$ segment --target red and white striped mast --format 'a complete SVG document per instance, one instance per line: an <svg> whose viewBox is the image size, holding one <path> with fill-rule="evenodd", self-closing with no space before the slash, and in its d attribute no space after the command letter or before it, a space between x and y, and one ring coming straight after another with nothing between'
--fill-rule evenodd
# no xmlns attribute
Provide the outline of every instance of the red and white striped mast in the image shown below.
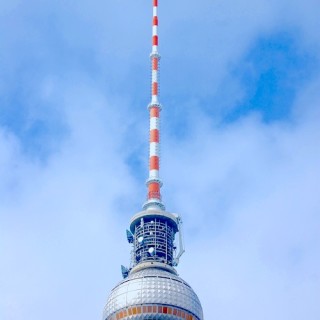
<svg viewBox="0 0 320 320"><path fill-rule="evenodd" d="M160 157L160 118L161 106L159 102L159 69L160 55L158 51L158 44L159 40L158 33L158 0L153 0L153 11L152 34L152 51L150 55L151 61L152 78L151 89L151 102L148 107L150 116L150 130L149 163L149 177L147 181L148 192L147 195L147 200L143 207L145 210L150 209L157 209L166 210L162 202L160 189L162 185L159 175Z"/></svg>

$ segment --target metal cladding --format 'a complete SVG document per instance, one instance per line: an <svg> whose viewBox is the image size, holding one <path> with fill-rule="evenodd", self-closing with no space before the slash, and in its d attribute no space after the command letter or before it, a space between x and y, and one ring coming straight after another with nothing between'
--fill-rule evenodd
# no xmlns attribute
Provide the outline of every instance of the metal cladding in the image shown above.
<svg viewBox="0 0 320 320"><path fill-rule="evenodd" d="M160 56L158 52L159 39L158 34L158 0L153 0L152 40L151 65L152 78L151 87L151 102L148 107L150 116L149 163L149 176L147 182L147 200L143 206L143 211L139 212L132 217L129 228L126 232L127 241L132 246L130 267L121 266L122 275L124 279L112 290L105 307L102 320L136 319L155 320L165 319L170 320L203 320L202 308L198 297L189 285L179 277L175 269L184 250L182 231L182 221L179 215L165 211L165 207L162 202L160 190L162 183L159 176L160 162L160 118L161 106L159 102L159 68ZM174 242L178 233L178 245Z"/></svg>
<svg viewBox="0 0 320 320"><path fill-rule="evenodd" d="M189 285L179 277L167 271L155 268L146 268L146 269L130 274L129 277L119 283L112 291L108 299L107 304L104 310L104 319L114 320L119 319L181 319L198 320L203 319L201 304L197 296Z"/></svg>

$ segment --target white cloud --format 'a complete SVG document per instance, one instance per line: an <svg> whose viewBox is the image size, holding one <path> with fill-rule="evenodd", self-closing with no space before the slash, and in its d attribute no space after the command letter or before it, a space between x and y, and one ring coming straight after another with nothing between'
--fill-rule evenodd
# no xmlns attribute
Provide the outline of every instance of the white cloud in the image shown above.
<svg viewBox="0 0 320 320"><path fill-rule="evenodd" d="M317 191L320 187L320 150L317 142L320 136L319 124L319 114L317 106L319 101L318 86L313 85L297 99L296 110L309 109L314 112L304 112L304 116L295 118L291 122L266 125L254 116L221 128L211 126L206 119L195 121L198 125L194 131L192 140L172 143L166 152L170 154L165 164L165 178L170 207L179 208L186 220L186 240L188 250L181 267L181 275L190 280L200 297L204 307L206 318L232 319L236 317L240 319L300 318L316 319L319 312L316 296L320 288L320 257L318 248L320 243L319 229L320 225L319 211L320 207Z"/></svg>
<svg viewBox="0 0 320 320"><path fill-rule="evenodd" d="M119 238L125 248L124 225L130 215L129 198L134 203L135 185L125 161L126 152L120 150L128 121L114 112L113 104L125 106L114 99L106 99L88 84L79 86L75 79L73 87L61 85L60 95L65 99L63 107L69 134L56 153L52 154L46 162L40 162L22 151L16 138L1 132L1 180L0 184L1 196L0 212L1 222L1 248L3 262L1 266L1 287L4 288L1 303L0 311L2 319L33 318L41 318L44 313L50 319L69 317L100 317L107 290L120 278L119 263L127 263L129 255L125 252L119 252L115 242ZM84 311L82 307L85 301L87 305Z"/></svg>

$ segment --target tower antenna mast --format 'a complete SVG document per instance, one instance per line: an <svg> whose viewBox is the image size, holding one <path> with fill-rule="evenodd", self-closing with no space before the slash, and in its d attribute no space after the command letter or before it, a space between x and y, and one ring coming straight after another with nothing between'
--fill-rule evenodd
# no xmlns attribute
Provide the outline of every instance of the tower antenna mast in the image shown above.
<svg viewBox="0 0 320 320"><path fill-rule="evenodd" d="M161 105L159 102L159 96L160 80L159 76L160 56L158 49L159 38L158 33L158 26L159 22L158 15L158 0L153 0L153 9L152 32L152 51L150 55L151 63L152 80L151 81L151 101L148 107L149 111L150 123L149 160L149 176L147 182L148 193L147 194L147 200L143 207L145 210L149 208L157 208L165 211L165 207L163 204L160 189L162 185L159 174L160 164L160 119Z"/></svg>

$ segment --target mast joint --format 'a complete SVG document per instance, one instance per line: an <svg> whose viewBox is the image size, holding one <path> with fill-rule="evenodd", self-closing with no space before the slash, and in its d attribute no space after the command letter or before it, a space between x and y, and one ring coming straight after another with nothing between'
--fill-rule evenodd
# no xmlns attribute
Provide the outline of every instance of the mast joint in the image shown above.
<svg viewBox="0 0 320 320"><path fill-rule="evenodd" d="M148 105L148 110L149 110L154 107L158 108L160 112L162 109L162 105L160 103L152 102Z"/></svg>

